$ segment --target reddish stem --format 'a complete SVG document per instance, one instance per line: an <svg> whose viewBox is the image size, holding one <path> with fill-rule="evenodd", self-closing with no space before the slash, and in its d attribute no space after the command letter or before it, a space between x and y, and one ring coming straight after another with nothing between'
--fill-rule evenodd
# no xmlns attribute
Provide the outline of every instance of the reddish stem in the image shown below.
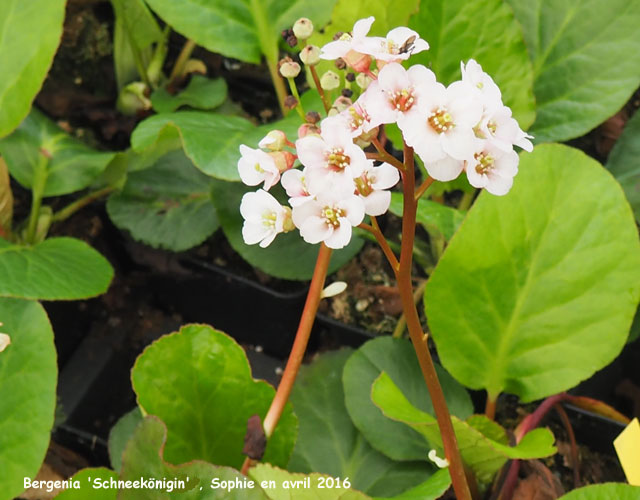
<svg viewBox="0 0 640 500"><path fill-rule="evenodd" d="M580 479L580 466L578 449L574 431L568 416L561 404L557 404L553 407L559 415L568 435L571 448L571 459L573 472L574 488L579 488L581 482Z"/></svg>
<svg viewBox="0 0 640 500"><path fill-rule="evenodd" d="M358 227L366 230L373 234L381 248L393 270L394 274L397 274L399 268L399 264L397 259L395 255L391 249L387 241L381 231L375 217L371 216L371 220L372 224L371 226L364 223L361 223Z"/></svg>
<svg viewBox="0 0 640 500"><path fill-rule="evenodd" d="M321 85L315 66L309 66L309 67L314 83L323 103L324 108L327 115L331 107L331 103L329 102L327 94L324 91Z"/></svg>

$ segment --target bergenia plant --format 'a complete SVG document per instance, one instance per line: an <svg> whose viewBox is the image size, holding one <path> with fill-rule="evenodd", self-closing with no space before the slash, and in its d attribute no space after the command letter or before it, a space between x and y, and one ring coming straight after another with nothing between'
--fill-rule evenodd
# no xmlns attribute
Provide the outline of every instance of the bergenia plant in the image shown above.
<svg viewBox="0 0 640 500"><path fill-rule="evenodd" d="M450 181L464 173L472 186L485 189L495 195L505 195L511 188L518 170L518 148L532 152L531 136L523 132L502 99L500 89L475 60L461 63L461 79L446 86L438 82L434 73L423 65L402 66L412 54L428 49L428 45L416 32L404 27L391 30L385 38L366 36L375 18L370 17L356 22L352 32L343 34L320 49L320 59L340 60L338 65L370 78L368 86L353 102L348 97L353 91L345 92L328 108L328 116L316 124L313 114L300 114L313 120L300 126L297 138L286 137L280 130L270 133L260 144L266 151L242 145L238 169L244 183L251 186L262 185L258 191L247 193L242 200L241 212L245 220L243 234L246 243L267 246L281 233L297 230L306 242L321 245L314 275L294 347L276 396L264 423L266 435L270 435L291 389L301 362L323 287L331 251L345 247L350 242L355 226L371 232L379 243L397 279L408 327L434 406L454 489L459 500L471 498L452 423L414 303L411 273L417 202L434 181ZM392 250L375 219L389 210L391 191L401 180L404 199L402 242L399 258ZM384 125L396 124L402 133L404 156L401 162L384 148ZM429 175L416 187L415 154L422 161ZM282 204L269 192L280 181L288 196L288 205ZM324 76L314 81L325 103L332 86ZM296 161L275 161L274 156L279 154ZM291 75L283 72L297 92Z"/></svg>

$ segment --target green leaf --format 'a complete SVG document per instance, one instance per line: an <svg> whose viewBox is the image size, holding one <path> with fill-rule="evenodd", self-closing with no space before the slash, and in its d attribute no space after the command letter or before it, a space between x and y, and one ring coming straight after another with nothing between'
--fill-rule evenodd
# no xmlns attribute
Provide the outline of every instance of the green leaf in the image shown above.
<svg viewBox="0 0 640 500"><path fill-rule="evenodd" d="M39 303L15 299L0 298L0 331L10 336L12 342L0 355L0 471L0 499L9 500L19 495L24 489L24 478L33 478L39 470L49 444L51 429L53 425L56 400L57 368L56 354L51 326L45 311Z"/></svg>
<svg viewBox="0 0 640 500"><path fill-rule="evenodd" d="M200 75L194 75L186 88L178 94L173 95L163 88L156 90L151 96L151 101L155 110L159 113L167 113L172 112L183 106L188 106L193 108L207 110L216 108L223 103L227 95L227 84L223 78L210 79Z"/></svg>
<svg viewBox="0 0 640 500"><path fill-rule="evenodd" d="M121 16L127 30L127 34L135 44L139 50L143 50L151 46L152 44L160 42L163 38L162 30L160 28L153 15L149 10L144 0L111 0L115 11L116 18Z"/></svg>
<svg viewBox="0 0 640 500"><path fill-rule="evenodd" d="M291 26L298 18L304 16L309 18L319 27L328 21L327 16L336 0L240 0L236 2L222 2L214 0L187 0L177 3L172 0L146 0L152 9L175 30L211 51L233 58L252 63L259 63L262 53L272 62L277 61L277 46L281 30Z"/></svg>
<svg viewBox="0 0 640 500"><path fill-rule="evenodd" d="M541 145L521 157L520 172L510 193L502 198L482 192L446 250L426 287L425 301L428 320L442 363L455 378L470 388L487 390L492 398L505 391L515 394L525 401L532 401L569 389L611 362L624 346L640 295L640 248L635 221L620 186L602 166L577 150L562 145Z"/></svg>
<svg viewBox="0 0 640 500"><path fill-rule="evenodd" d="M0 296L42 300L74 300L98 296L106 291L113 277L113 269L107 260L95 250L82 241L74 238L60 237L48 239L33 246L23 246L10 243L0 238Z"/></svg>
<svg viewBox="0 0 640 500"><path fill-rule="evenodd" d="M6 162L0 156L0 234L6 234L7 230L11 229L13 217L13 193L11 187L10 178Z"/></svg>
<svg viewBox="0 0 640 500"><path fill-rule="evenodd" d="M273 243L266 248L262 248L257 245L245 245L241 232L243 220L239 209L242 197L246 192L256 190L237 183L220 182L213 183L213 197L221 225L227 239L235 251L249 263L270 275L283 279L298 280L306 280L311 278L318 253L318 246L309 244L302 239L297 230L287 233L278 235ZM354 236L348 246L342 249L333 251L329 268L329 274L340 268L354 257L362 247L363 240Z"/></svg>
<svg viewBox="0 0 640 500"><path fill-rule="evenodd" d="M312 365L302 366L290 398L299 421L299 430L295 448L287 469L292 472L318 472L341 478L348 477L353 488L371 495L393 496L422 482L433 472L433 467L424 462L395 462L373 449L353 424L345 407L342 377L344 364L353 351L348 349L326 353L315 359Z"/></svg>
<svg viewBox="0 0 640 500"><path fill-rule="evenodd" d="M196 169L182 151L178 150L161 157L151 168L129 174L123 190L111 196L108 201L107 208L110 218L119 228L129 230L134 238L150 245L175 251L185 250L201 243L219 227L215 208L211 199L210 178Z"/></svg>
<svg viewBox="0 0 640 500"><path fill-rule="evenodd" d="M109 458L112 466L116 471L120 471L122 463L122 455L127 443L134 433L137 426L144 418L138 406L121 417L112 428L109 434L108 445Z"/></svg>
<svg viewBox="0 0 640 500"><path fill-rule="evenodd" d="M370 498L360 492L342 487L342 481L349 478L339 478L341 486L337 486L334 480L328 476L319 474L296 474L279 469L267 464L259 464L249 470L249 477L260 483L274 481L275 487L265 488L266 496L271 500L313 500L366 500ZM298 486L294 486L297 482Z"/></svg>
<svg viewBox="0 0 640 500"><path fill-rule="evenodd" d="M604 483L583 487L572 491L567 494L562 496L559 500L640 500L640 487L626 484L616 483Z"/></svg>
<svg viewBox="0 0 640 500"><path fill-rule="evenodd" d="M41 149L51 156L47 163L44 196L57 196L71 193L89 186L105 169L114 157L115 153L97 151L71 137L43 114L34 108L14 133L0 141L0 151L7 163L11 175L25 188L32 188L35 173L42 156Z"/></svg>
<svg viewBox="0 0 640 500"><path fill-rule="evenodd" d="M537 118L530 131L538 142L567 140L585 134L619 110L627 101L640 84L640 74L637 69L640 64L640 6L639 0L579 0L568 2L549 0L508 0L523 28L525 40L534 68L534 93L537 103Z"/></svg>
<svg viewBox="0 0 640 500"><path fill-rule="evenodd" d="M276 391L264 381L256 381L251 376L251 370L243 349L230 337L205 325L189 325L172 334L166 335L146 348L137 360L132 371L132 381L139 405L146 414L157 415L167 424L168 437L164 451L167 460L176 464L196 459L240 468L245 458L241 452L249 418L256 414L264 418ZM277 427L269 440L264 457L265 461L284 466L288 461L294 444L296 432L296 419L291 410L291 406L287 405Z"/></svg>
<svg viewBox="0 0 640 500"><path fill-rule="evenodd" d="M467 213L456 209L427 199L421 198L418 202L416 218L417 222L425 227L429 232L436 231L444 236L446 240L449 240L457 230ZM401 217L403 212L403 194L398 192L393 192L389 211L396 215Z"/></svg>
<svg viewBox="0 0 640 500"><path fill-rule="evenodd" d="M440 81L446 85L461 78L460 62L474 58L495 81L501 90L504 103L512 109L515 117L523 129L527 129L533 122L535 117L535 103L533 95L533 69L523 39L523 33L520 25L515 19L512 10L501 0L486 0L479 2L470 2L466 0L422 0L421 7L418 13L410 19L409 26L430 43L430 49L411 58L412 64L419 63L430 66Z"/></svg>
<svg viewBox="0 0 640 500"><path fill-rule="evenodd" d="M425 482L403 493L390 498L378 498L375 500L435 500L443 496L444 494L449 488L451 484L451 479L448 469L441 469L436 472Z"/></svg>
<svg viewBox="0 0 640 500"><path fill-rule="evenodd" d="M416 432L401 424L386 418L371 401L371 387L374 381L383 371L388 373L415 406L426 412L433 413L433 406L420 369L416 355L410 341L388 337L380 337L367 342L354 353L345 365L343 379L346 407L355 425L374 448L395 460L427 460L427 456L432 446ZM438 366L438 373L451 414L466 418L474 411L469 395L452 377Z"/></svg>
<svg viewBox="0 0 640 500"><path fill-rule="evenodd" d="M545 457L555 454L556 450L553 446L554 438L549 430L540 428L528 432L517 446L509 447L506 432L500 426L483 415L474 415L465 422L454 416L452 420L462 458L465 463L472 469L480 483L487 485L508 459L529 459ZM435 417L418 409L408 401L402 392L384 371L373 384L371 396L373 401L387 417L402 423L422 434L437 450L440 456L443 456L442 437Z"/></svg>
<svg viewBox="0 0 640 500"><path fill-rule="evenodd" d="M636 113L627 123L622 134L616 143L609 156L606 167L614 176L622 186L629 202L634 210L636 220L640 220L640 113Z"/></svg>
<svg viewBox="0 0 640 500"><path fill-rule="evenodd" d="M103 488L97 489L92 486L97 478L101 481L118 480L118 474L112 470L102 467L97 468L88 468L80 470L69 479L74 482L78 481L81 488L69 488L56 495L55 500L85 500L90 497L93 500L117 500L118 490L115 488Z"/></svg>
<svg viewBox="0 0 640 500"><path fill-rule="evenodd" d="M23 120L30 110L32 102L42 85L61 39L66 0L32 0L26 3L21 0L3 0L0 4L0 66L2 73L0 80L0 137L7 135Z"/></svg>

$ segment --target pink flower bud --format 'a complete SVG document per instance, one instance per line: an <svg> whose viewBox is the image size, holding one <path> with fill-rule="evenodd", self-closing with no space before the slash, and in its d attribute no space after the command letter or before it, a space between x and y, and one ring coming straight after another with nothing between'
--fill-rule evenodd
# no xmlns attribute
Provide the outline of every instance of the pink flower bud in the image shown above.
<svg viewBox="0 0 640 500"><path fill-rule="evenodd" d="M264 149L268 149L271 151L279 151L283 149L286 144L287 140L286 134L282 131L278 130L271 130L259 143L259 147Z"/></svg>
<svg viewBox="0 0 640 500"><path fill-rule="evenodd" d="M292 168L296 158L296 156L290 152L286 151L276 151L268 153L268 154L273 160L280 173L281 173Z"/></svg>
<svg viewBox="0 0 640 500"><path fill-rule="evenodd" d="M305 123L298 128L298 137L301 138L305 137L309 135L320 135L320 129L314 124L309 123Z"/></svg>

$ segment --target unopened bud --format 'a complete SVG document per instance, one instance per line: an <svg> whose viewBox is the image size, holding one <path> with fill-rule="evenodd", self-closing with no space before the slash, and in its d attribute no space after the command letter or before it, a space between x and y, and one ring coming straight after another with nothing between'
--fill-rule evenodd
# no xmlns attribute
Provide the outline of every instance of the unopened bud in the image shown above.
<svg viewBox="0 0 640 500"><path fill-rule="evenodd" d="M295 38L295 35L291 35L286 39L286 43L291 47L293 48L294 47L298 44L298 40L296 36Z"/></svg>
<svg viewBox="0 0 640 500"><path fill-rule="evenodd" d="M321 87L325 90L329 91L338 88L340 85L340 78L335 72L331 71L327 71L327 72L323 74L320 81Z"/></svg>
<svg viewBox="0 0 640 500"><path fill-rule="evenodd" d="M289 95L285 98L284 103L284 107L287 109L293 109L298 105L298 101L294 96L290 95Z"/></svg>
<svg viewBox="0 0 640 500"><path fill-rule="evenodd" d="M295 155L288 151L277 151L268 153L271 158L273 159L276 166L281 173L286 171L292 168L296 158Z"/></svg>
<svg viewBox="0 0 640 500"><path fill-rule="evenodd" d="M286 78L294 78L298 76L300 72L301 68L299 64L289 58L284 58L286 59L281 60L279 64L279 70L281 75Z"/></svg>
<svg viewBox="0 0 640 500"><path fill-rule="evenodd" d="M345 79L349 82L354 82L356 79L356 75L352 72L350 72L345 75Z"/></svg>
<svg viewBox="0 0 640 500"><path fill-rule="evenodd" d="M345 88L341 91L342 96L349 98L351 98L353 94L353 92L351 89Z"/></svg>
<svg viewBox="0 0 640 500"><path fill-rule="evenodd" d="M283 208L285 213L283 219L283 232L289 232L295 230L296 228L293 222L292 217L292 211L290 207L288 207L284 206Z"/></svg>
<svg viewBox="0 0 640 500"><path fill-rule="evenodd" d="M11 344L11 340L9 335L2 333L0 333L0 352L4 351L8 345L9 346Z"/></svg>
<svg viewBox="0 0 640 500"><path fill-rule="evenodd" d="M318 64L320 60L320 55L321 51L320 48L314 45L308 45L303 48L299 55L302 62L306 65L312 66Z"/></svg>
<svg viewBox="0 0 640 500"><path fill-rule="evenodd" d="M283 131L277 130L271 130L259 143L259 147L273 151L281 151L286 144L287 139L286 135Z"/></svg>
<svg viewBox="0 0 640 500"><path fill-rule="evenodd" d="M314 124L318 123L321 119L321 115L318 112L314 111L310 111L306 113L305 118L308 123Z"/></svg>
<svg viewBox="0 0 640 500"><path fill-rule="evenodd" d="M342 95L336 99L333 104L332 108L335 108L338 112L342 112L350 108L353 104L352 100L349 98L343 95Z"/></svg>
<svg viewBox="0 0 640 500"><path fill-rule="evenodd" d="M361 135L354 139L355 144L359 146L363 149L367 147L371 144L373 138L378 136L379 128L375 127L369 131L361 134Z"/></svg>
<svg viewBox="0 0 640 500"><path fill-rule="evenodd" d="M327 298L335 296L345 291L347 287L347 283L343 281L337 281L332 283L326 287L324 289L321 293L321 298Z"/></svg>
<svg viewBox="0 0 640 500"><path fill-rule="evenodd" d="M182 74L187 74L196 73L204 75L208 74L207 73L207 68L205 64L202 60L196 59L189 59L186 63Z"/></svg>
<svg viewBox="0 0 640 500"><path fill-rule="evenodd" d="M368 75L361 73L357 75L355 80L359 87L364 90L368 87L372 80Z"/></svg>
<svg viewBox="0 0 640 500"><path fill-rule="evenodd" d="M305 123L298 128L298 137L301 138L305 137L309 135L320 135L320 130L317 125L310 123Z"/></svg>
<svg viewBox="0 0 640 500"><path fill-rule="evenodd" d="M128 115L134 115L139 112L151 109L152 105L151 101L148 96L150 90L144 82L132 82L124 87L119 94L116 105L117 109L122 113Z"/></svg>
<svg viewBox="0 0 640 500"><path fill-rule="evenodd" d="M337 58L334 63L337 69L340 70L344 70L347 66L346 62L341 58Z"/></svg>
<svg viewBox="0 0 640 500"><path fill-rule="evenodd" d="M313 23L307 18L299 18L294 24L292 29L295 36L300 40L305 40L309 38L313 34L314 28Z"/></svg>

